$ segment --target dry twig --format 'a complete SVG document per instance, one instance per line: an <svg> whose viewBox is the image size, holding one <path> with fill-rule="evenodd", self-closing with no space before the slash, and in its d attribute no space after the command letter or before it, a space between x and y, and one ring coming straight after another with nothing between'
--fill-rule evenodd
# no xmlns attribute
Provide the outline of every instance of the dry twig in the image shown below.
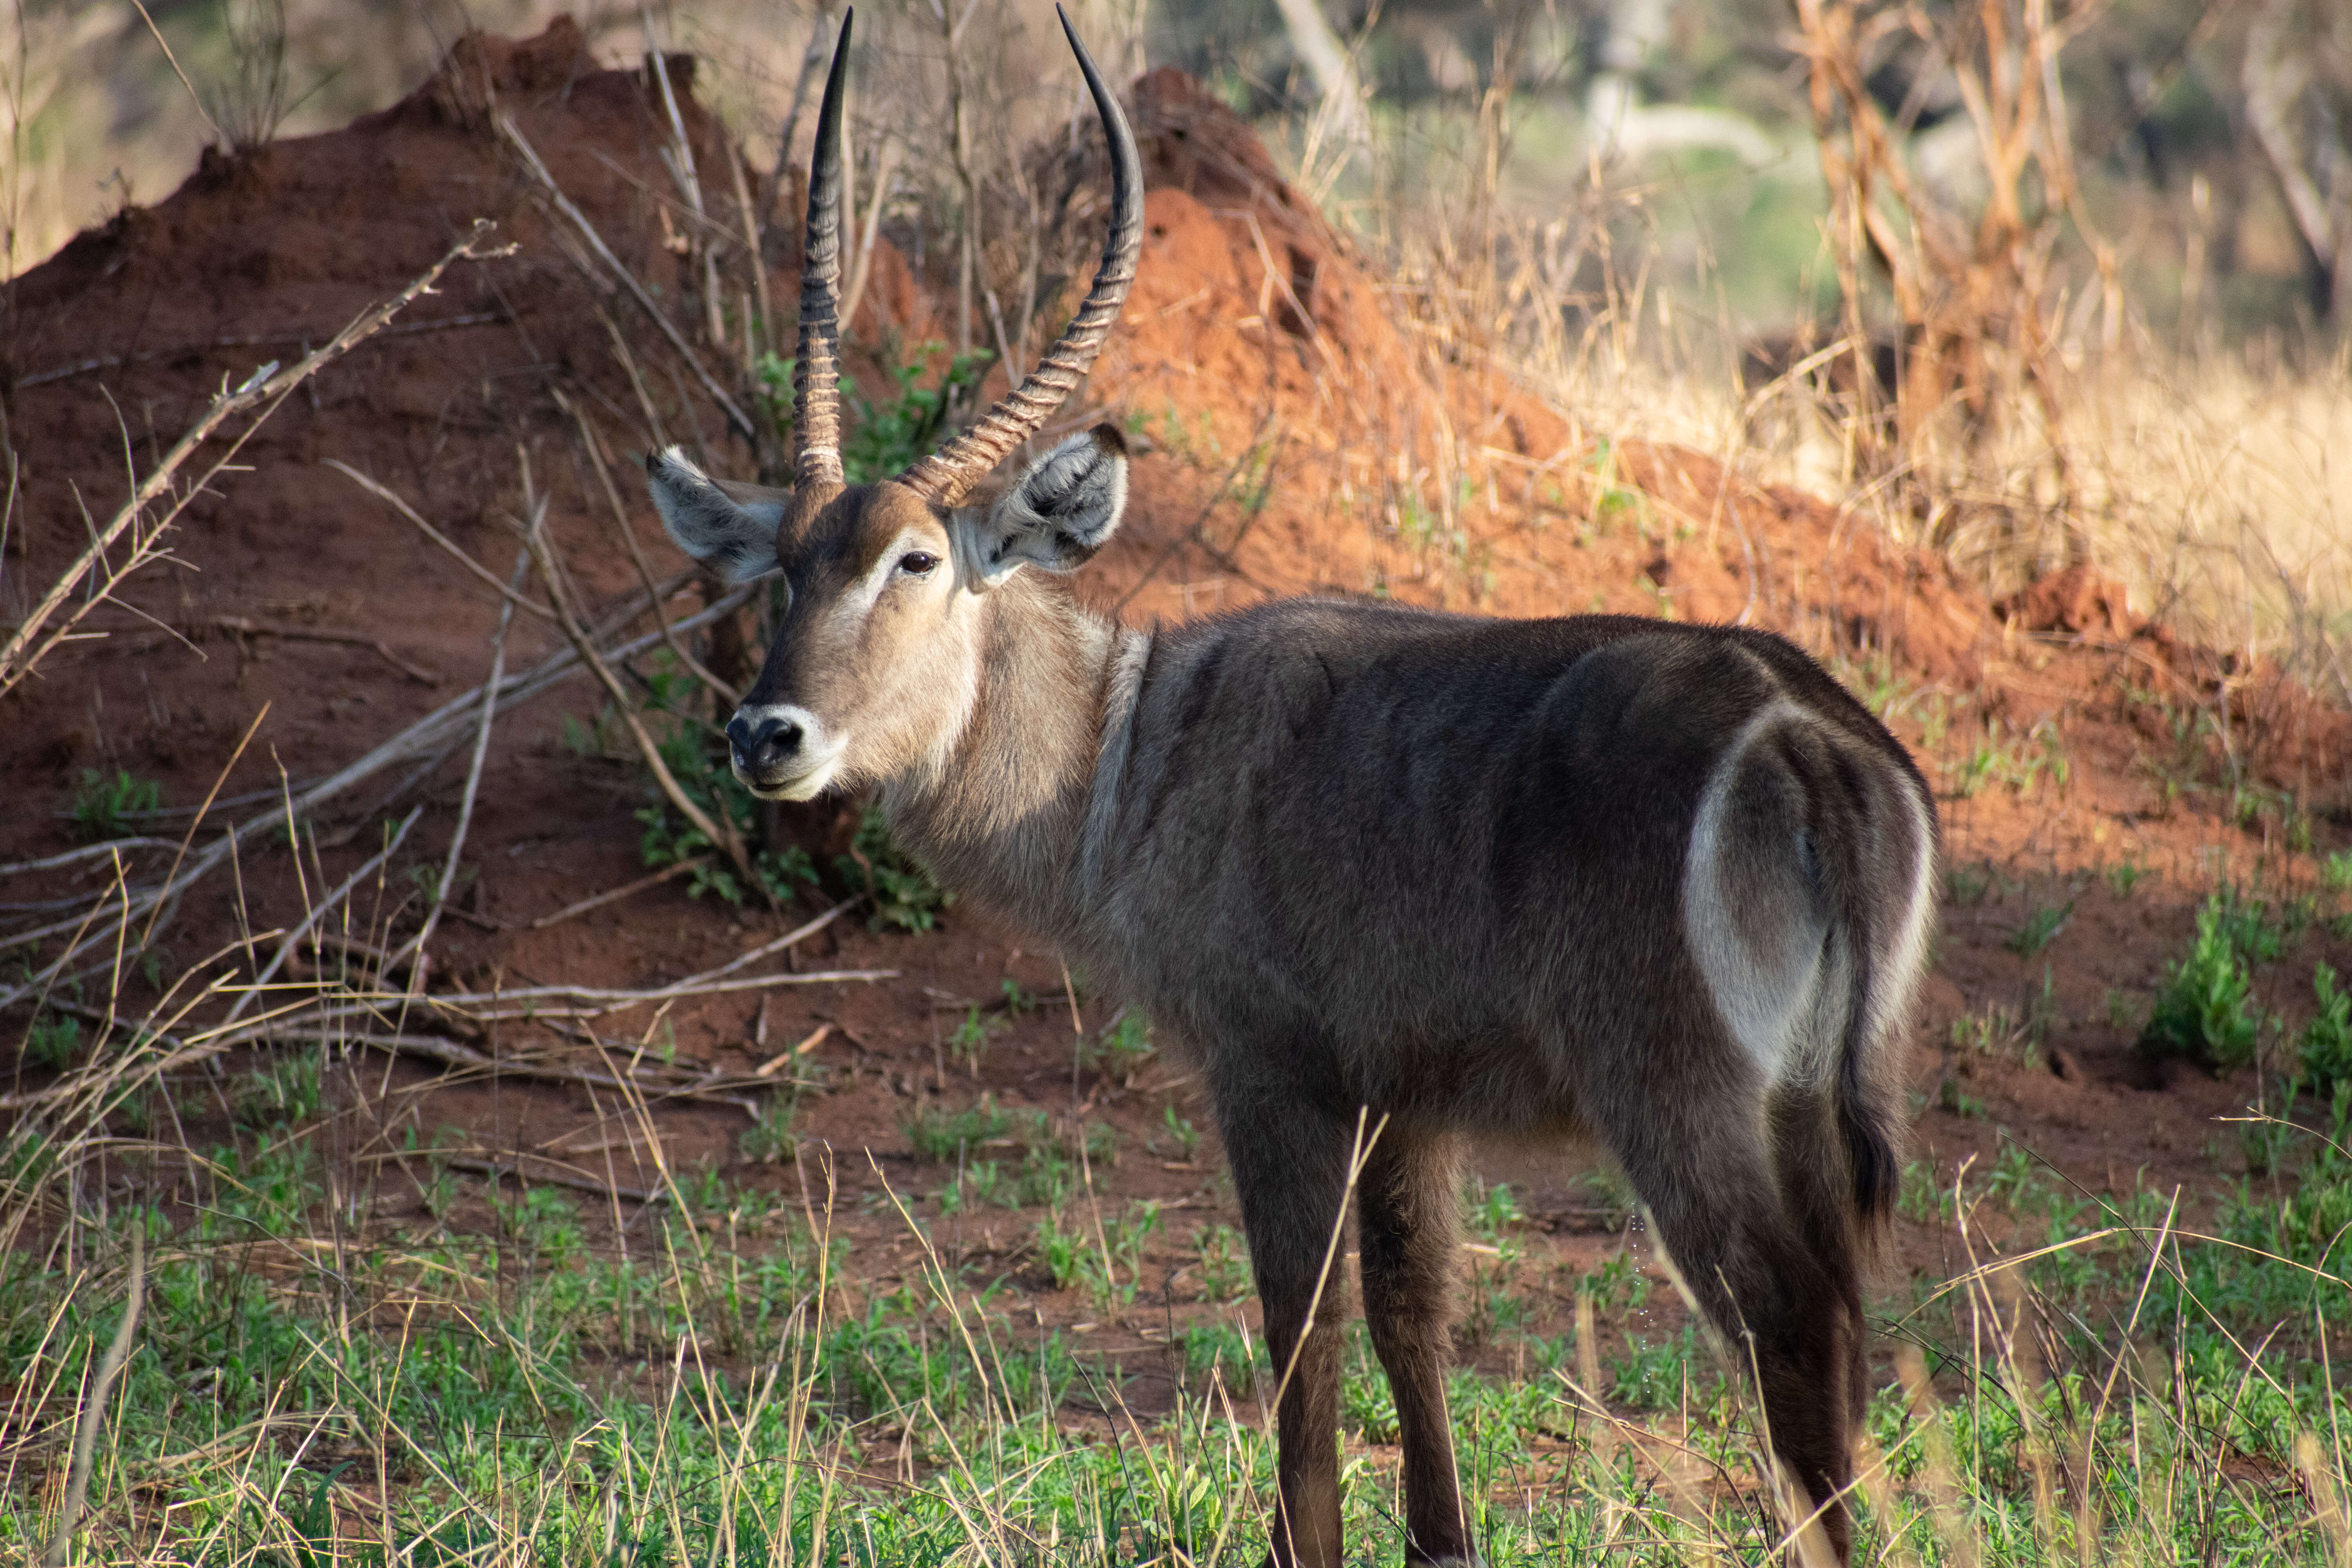
<svg viewBox="0 0 2352 1568"><path fill-rule="evenodd" d="M755 426L706 368L681 334L639 281L617 258L583 212L564 194L535 151L510 120L501 116L498 128L516 149L535 179L542 185L551 205L575 227L583 239L655 324L713 402L726 414L730 424L746 441L757 444Z"/></svg>
<svg viewBox="0 0 2352 1568"><path fill-rule="evenodd" d="M679 861L643 878L578 901L532 921L529 929L541 930L564 921L708 865L716 857L706 853Z"/></svg>
<svg viewBox="0 0 2352 1568"><path fill-rule="evenodd" d="M144 1279L143 1225L135 1223L130 1226L131 1256L123 1316L89 1386L75 1436L68 1479L58 1524L41 1556L42 1568L65 1568L71 1555L72 1537L85 1508L97 1437L114 1384L131 1352L142 1304Z"/></svg>

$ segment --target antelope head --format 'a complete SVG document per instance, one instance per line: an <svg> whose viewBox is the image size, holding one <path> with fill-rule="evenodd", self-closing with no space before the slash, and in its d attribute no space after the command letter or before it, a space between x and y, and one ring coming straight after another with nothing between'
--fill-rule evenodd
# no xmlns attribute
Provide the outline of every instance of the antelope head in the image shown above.
<svg viewBox="0 0 2352 1568"><path fill-rule="evenodd" d="M674 447L648 460L653 495L667 529L680 547L731 583L781 572L790 596L758 680L727 727L735 773L761 796L804 801L829 786L884 779L944 757L973 710L991 599L1020 571L1070 572L1097 551L1117 525L1125 500L1125 444L1115 427L1102 425L1057 445L1008 486L982 486L998 462L1038 431L1090 368L1135 277L1142 215L1140 163L1125 116L1066 16L1061 17L1112 151L1113 199L1108 237L1089 294L1058 342L1019 386L972 427L890 479L846 486L842 464L836 289L840 268L840 124L851 17L845 16L822 103L811 172L794 384L794 482L782 490L712 479Z"/></svg>

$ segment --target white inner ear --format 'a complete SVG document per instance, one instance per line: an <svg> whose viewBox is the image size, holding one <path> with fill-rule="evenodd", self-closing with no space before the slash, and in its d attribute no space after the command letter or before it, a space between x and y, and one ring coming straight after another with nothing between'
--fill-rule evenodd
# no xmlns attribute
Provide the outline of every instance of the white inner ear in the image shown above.
<svg viewBox="0 0 2352 1568"><path fill-rule="evenodd" d="M785 509L782 500L740 503L719 488L675 446L654 460L649 472L650 489L667 531L681 549L731 584L749 582L776 570L775 536Z"/></svg>
<svg viewBox="0 0 2352 1568"><path fill-rule="evenodd" d="M1089 431L1067 439L1030 468L990 509L984 523L973 531L980 581L992 585L1025 563L1056 574L1074 571L1093 556L1118 526L1126 499L1126 460Z"/></svg>

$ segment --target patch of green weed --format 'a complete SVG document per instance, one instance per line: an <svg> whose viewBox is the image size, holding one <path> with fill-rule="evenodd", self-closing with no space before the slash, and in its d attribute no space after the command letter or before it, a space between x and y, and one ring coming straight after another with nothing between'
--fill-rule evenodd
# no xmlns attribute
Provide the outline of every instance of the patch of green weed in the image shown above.
<svg viewBox="0 0 2352 1568"><path fill-rule="evenodd" d="M935 925L940 913L954 900L951 893L939 887L927 873L897 847L879 808L869 806L861 819L848 853L836 858L836 869L845 883L867 894L874 908L867 924L875 931L894 927L911 933L929 931Z"/></svg>
<svg viewBox="0 0 2352 1568"><path fill-rule="evenodd" d="M88 843L134 836L138 829L126 819L132 815L157 812L163 805L161 784L118 768L110 776L99 769L82 769L70 810L76 834Z"/></svg>
<svg viewBox="0 0 2352 1568"><path fill-rule="evenodd" d="M2157 994L2149 1019L2136 1042L2137 1050L2152 1058L2187 1059L2215 1072L2228 1070L2252 1060L2259 1036L2260 1019L2252 1000L2252 981L2248 964L2232 936L2228 908L2217 894L2198 913L2196 935L2189 954L2169 965L2166 979Z"/></svg>

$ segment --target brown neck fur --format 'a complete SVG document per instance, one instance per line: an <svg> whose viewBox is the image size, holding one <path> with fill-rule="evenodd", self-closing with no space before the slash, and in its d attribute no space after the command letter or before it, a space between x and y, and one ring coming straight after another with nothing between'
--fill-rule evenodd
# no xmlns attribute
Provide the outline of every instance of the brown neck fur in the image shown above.
<svg viewBox="0 0 2352 1568"><path fill-rule="evenodd" d="M1086 808L1097 765L1111 658L1118 644L1118 628L1082 608L1059 581L1024 571L982 598L976 688L969 716L940 767L920 766L886 783L881 799L894 833L949 889L1036 935L1066 943L1076 934L1076 869Z"/></svg>

